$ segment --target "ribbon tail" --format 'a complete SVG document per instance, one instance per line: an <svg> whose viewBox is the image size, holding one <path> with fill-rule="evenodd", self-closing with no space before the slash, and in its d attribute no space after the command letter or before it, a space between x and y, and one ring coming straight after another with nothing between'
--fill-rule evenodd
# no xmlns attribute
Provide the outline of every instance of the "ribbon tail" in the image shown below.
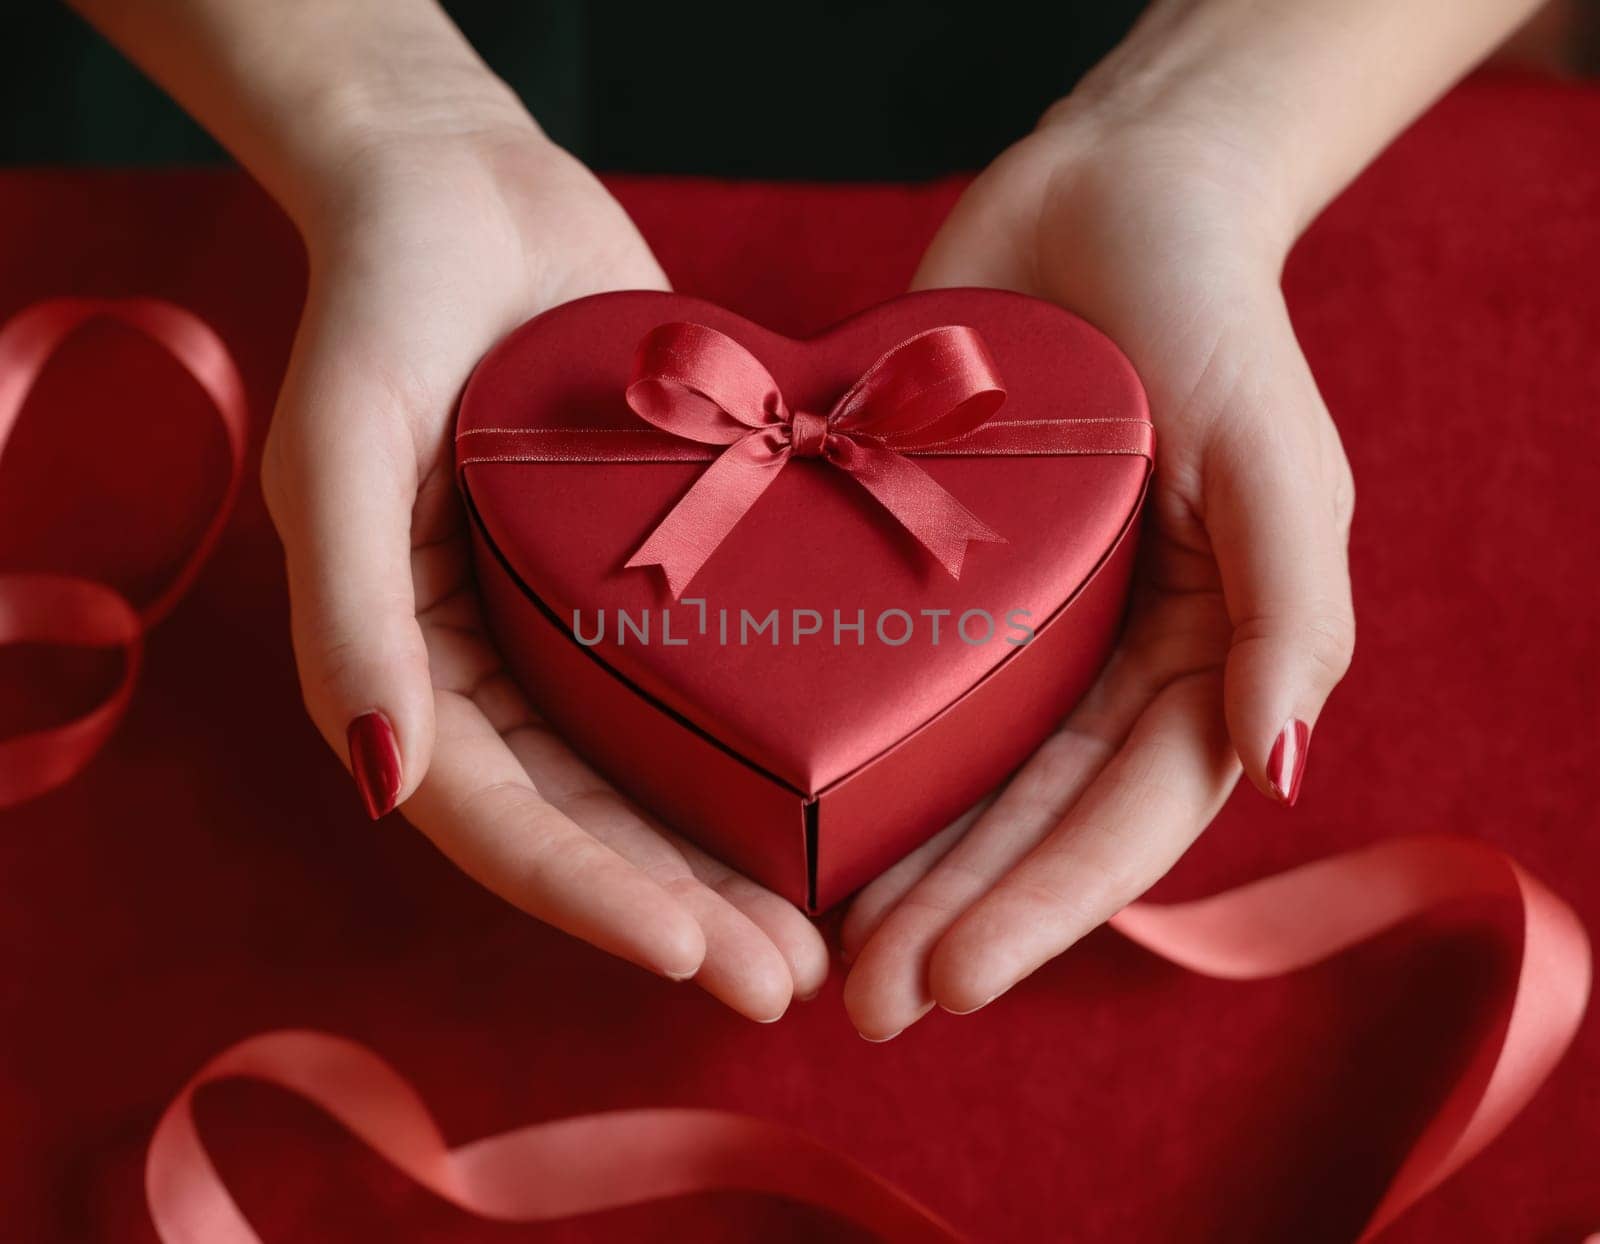
<svg viewBox="0 0 1600 1244"><path fill-rule="evenodd" d="M702 566L771 483L789 458L786 447L774 448L766 431L754 431L732 444L706 469L626 563L628 568L659 564L665 575L671 597L676 601Z"/></svg>
<svg viewBox="0 0 1600 1244"><path fill-rule="evenodd" d="M1007 543L1007 539L983 522L917 464L880 442L840 435L829 453L829 460L847 472L905 527L935 558L953 578L960 579L969 541Z"/></svg>

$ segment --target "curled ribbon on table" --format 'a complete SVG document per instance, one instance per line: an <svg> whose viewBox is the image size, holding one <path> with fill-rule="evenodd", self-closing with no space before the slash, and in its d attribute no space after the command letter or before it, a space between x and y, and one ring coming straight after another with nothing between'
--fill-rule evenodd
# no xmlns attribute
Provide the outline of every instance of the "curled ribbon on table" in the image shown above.
<svg viewBox="0 0 1600 1244"><path fill-rule="evenodd" d="M413 1087L370 1050L329 1034L290 1030L252 1037L215 1057L188 1082L162 1116L146 1157L145 1186L152 1218L165 1244L260 1244L198 1138L192 1096L207 1083L242 1077L272 1083L312 1101L410 1177L460 1209L494 1221L545 1221L702 1191L743 1190L782 1196L831 1212L891 1241L954 1241L963 1237L939 1217L838 1151L770 1121L718 1110L658 1109L614 1111L542 1123L450 1148ZM1369 1241L1485 1146L1505 1127L1552 1071L1574 1036L1587 1004L1591 965L1587 936L1572 910L1504 854L1467 838L1415 836L1324 859L1204 899L1168 905L1134 903L1111 921L1129 939L1181 967L1222 980L1258 980L1304 968L1452 901L1489 898L1516 904L1521 918L1521 962L1504 1020L1487 1035L1406 1156L1358 1237Z"/></svg>
<svg viewBox="0 0 1600 1244"><path fill-rule="evenodd" d="M993 421L1006 396L994 363L977 330L952 324L917 333L879 356L825 415L791 409L770 373L742 344L713 328L693 323L667 323L648 332L636 351L626 402L651 429L470 429L460 435L480 438L458 463L521 461L600 462L711 461L707 468L625 564L630 567L660 565L675 599L792 458L815 458L843 471L867 492L954 577L960 577L969 541L1006 542L913 460L917 456L1041 456L1098 454L1153 454L1153 431L1148 421L1133 419L1061 419Z"/></svg>
<svg viewBox="0 0 1600 1244"><path fill-rule="evenodd" d="M111 319L133 329L168 351L202 388L215 409L226 437L230 466L223 497L201 537L166 589L139 609L111 586L76 576L45 573L0 573L0 644L34 643L89 648L123 648L123 672L117 687L97 706L65 724L0 740L0 808L17 804L59 786L80 771L107 741L126 710L138 676L144 632L164 618L188 590L220 536L239 486L247 431L247 405L243 382L225 345L207 324L179 306L150 298L108 299L62 298L35 303L0 328L0 454L4 449L34 383L57 348L80 327L97 318Z"/></svg>

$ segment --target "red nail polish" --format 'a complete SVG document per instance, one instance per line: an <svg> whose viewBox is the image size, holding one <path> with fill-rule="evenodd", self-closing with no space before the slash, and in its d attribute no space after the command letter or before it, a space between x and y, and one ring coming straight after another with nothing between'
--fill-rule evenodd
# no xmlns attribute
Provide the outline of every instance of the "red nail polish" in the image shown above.
<svg viewBox="0 0 1600 1244"><path fill-rule="evenodd" d="M1293 807L1299 796L1309 743L1310 729L1306 723L1298 719L1291 719L1283 728L1275 741L1267 762L1267 776L1275 796L1287 806Z"/></svg>
<svg viewBox="0 0 1600 1244"><path fill-rule="evenodd" d="M357 717L350 724L346 735L351 768L364 805L370 817L376 819L391 811L395 806L401 783L401 759L395 735L387 718L381 712L373 711Z"/></svg>

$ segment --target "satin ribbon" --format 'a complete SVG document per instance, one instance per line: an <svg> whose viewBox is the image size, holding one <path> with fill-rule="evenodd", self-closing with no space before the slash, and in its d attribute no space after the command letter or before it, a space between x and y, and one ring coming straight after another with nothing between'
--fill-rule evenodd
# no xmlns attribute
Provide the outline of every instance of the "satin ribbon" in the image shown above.
<svg viewBox="0 0 1600 1244"><path fill-rule="evenodd" d="M660 565L674 600L793 457L825 460L859 484L955 578L960 577L969 541L1006 542L913 460L917 456L1017 456L1120 453L1152 456L1152 425L1136 419L1061 419L991 422L1006 393L981 336L969 326L942 326L914 335L881 355L825 415L791 409L768 371L743 345L715 329L692 323L667 323L648 332L636 351L626 402L651 429L484 428L463 430L459 467L479 462L597 462L710 461L710 465L628 560L627 567Z"/></svg>
<svg viewBox="0 0 1600 1244"><path fill-rule="evenodd" d="M32 304L0 328L0 455L4 451L33 384L55 350L85 323L98 318L109 318L137 331L170 353L203 389L215 409L227 441L229 470L224 496L196 545L166 588L142 608L136 608L112 586L75 576L38 573L0 573L0 645L26 643L123 650L123 667L119 683L100 704L65 724L0 740L0 808L17 804L61 785L81 770L107 741L129 705L138 676L144 632L164 618L189 589L221 533L239 487L247 427L247 405L243 383L224 344L208 326L185 309L147 297L118 300L63 298Z"/></svg>
<svg viewBox="0 0 1600 1244"><path fill-rule="evenodd" d="M483 1218L519 1222L545 1221L703 1190L745 1190L787 1197L846 1218L890 1241L948 1241L963 1238L941 1219L846 1156L774 1123L726 1111L665 1109L608 1112L537 1124L450 1148L412 1086L369 1049L329 1034L290 1030L252 1037L214 1058L187 1083L161 1117L146 1157L146 1195L155 1226L165 1244L258 1244L258 1238L232 1199L199 1139L192 1108L194 1094L206 1084L238 1077L262 1081L297 1093L343 1123L358 1139L452 1205ZM1471 839L1418 835L1331 857L1201 900L1170 905L1132 904L1111 922L1125 936L1178 966L1225 980L1261 979L1299 970L1451 901L1488 898L1514 903L1521 917L1521 964L1504 1022L1489 1034L1403 1161L1358 1238L1371 1240L1496 1136L1543 1082L1571 1041L1586 1008L1591 968L1588 938L1571 909L1502 853Z"/></svg>

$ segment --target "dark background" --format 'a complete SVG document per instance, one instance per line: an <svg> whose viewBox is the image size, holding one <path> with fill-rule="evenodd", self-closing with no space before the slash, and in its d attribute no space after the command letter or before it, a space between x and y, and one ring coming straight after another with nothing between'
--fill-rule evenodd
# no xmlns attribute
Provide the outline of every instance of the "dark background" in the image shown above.
<svg viewBox="0 0 1600 1244"><path fill-rule="evenodd" d="M445 6L493 69L514 85L550 135L600 170L826 179L908 179L979 167L1030 128L1041 113L1122 37L1143 6L1141 0L1100 3L1022 4L813 3L803 6L482 0L462 0ZM0 164L161 164L224 159L215 142L58 0L10 0L7 39L0 42Z"/></svg>
<svg viewBox="0 0 1600 1244"><path fill-rule="evenodd" d="M1020 136L1128 31L1145 0L1020 3L820 2L802 6L716 3L666 5L604 0L457 0L444 5L491 67L515 87L549 134L598 170L821 180L908 180L979 168ZM7 37L0 46L0 164L160 164L217 162L227 157L207 134L59 0L8 0ZM1501 54L1501 59L1560 73L1588 73L1600 66L1600 0L1553 0Z"/></svg>

